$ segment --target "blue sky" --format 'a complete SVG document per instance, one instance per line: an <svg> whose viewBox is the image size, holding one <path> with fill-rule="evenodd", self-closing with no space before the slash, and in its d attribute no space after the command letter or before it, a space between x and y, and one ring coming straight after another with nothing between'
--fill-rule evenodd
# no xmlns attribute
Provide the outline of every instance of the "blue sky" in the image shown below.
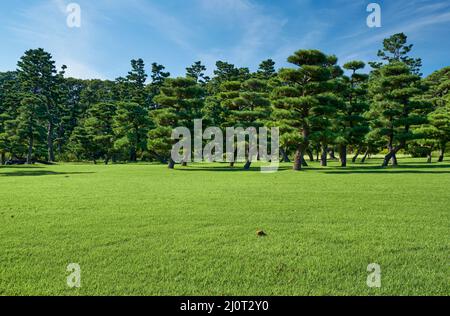
<svg viewBox="0 0 450 316"><path fill-rule="evenodd" d="M356 0L281 0L277 1L261 0L71 0L0 1L0 35L1 39L0 60L0 71L15 70L17 61L26 49L42 47L52 53L58 65L64 64L68 66L68 75L81 78L93 78L112 79L127 74L130 59L142 57L148 66L153 62L161 63L175 76L184 75L186 66L200 59L212 71L216 60L225 60L240 66L248 66L252 71L256 69L261 60L271 58L277 62L277 67L287 66L286 58L297 49L318 48L329 54L336 54L341 64L349 60L358 59L366 61L376 60L376 52L381 46L382 39L396 32L405 32L415 47L412 55L423 57L424 66L422 71L426 74L450 64L450 0L398 0L394 1ZM368 28L366 24L366 6L372 2L380 3L382 10L382 28ZM81 6L82 28L68 28L66 24L66 5L74 1Z"/></svg>

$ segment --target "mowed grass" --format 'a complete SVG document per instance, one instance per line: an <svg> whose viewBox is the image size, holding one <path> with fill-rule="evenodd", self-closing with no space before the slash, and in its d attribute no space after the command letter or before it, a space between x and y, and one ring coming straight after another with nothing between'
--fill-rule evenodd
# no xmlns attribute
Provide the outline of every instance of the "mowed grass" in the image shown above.
<svg viewBox="0 0 450 316"><path fill-rule="evenodd" d="M365 165L353 165L344 171L333 162L329 168L320 168L316 163L303 172L293 172L287 164L276 174L261 174L258 169L246 172L237 168L232 172L224 165L194 165L172 171L161 165L64 165L0 168L0 295L449 295L450 162L428 165L421 159L401 159L399 168L379 169L380 160L371 160ZM81 289L70 289L66 283L68 263L79 263L81 267ZM366 284L369 263L380 264L382 272L382 288L369 288ZM263 239L256 236L257 229L262 229L269 235Z"/></svg>

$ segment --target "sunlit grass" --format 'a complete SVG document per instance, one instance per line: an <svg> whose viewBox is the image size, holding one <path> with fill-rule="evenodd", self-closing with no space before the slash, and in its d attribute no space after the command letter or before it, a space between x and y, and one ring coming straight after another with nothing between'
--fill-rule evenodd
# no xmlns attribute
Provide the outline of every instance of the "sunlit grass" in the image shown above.
<svg viewBox="0 0 450 316"><path fill-rule="evenodd" d="M367 165L353 165L343 170L332 162L329 168L322 169L315 163L303 172L290 171L290 165L283 165L279 173L262 175L257 168L247 172L236 167L234 172L225 165L194 165L173 170L157 165L63 165L0 168L0 295L161 295L397 295L450 294L449 287L450 163L427 165L423 159L402 159L398 168L380 169L380 160L370 160ZM368 263L379 263L382 270L382 288L368 288L366 284ZM66 284L68 263L79 263L81 267L81 289L70 289ZM269 235L260 239L255 235L259 228Z"/></svg>

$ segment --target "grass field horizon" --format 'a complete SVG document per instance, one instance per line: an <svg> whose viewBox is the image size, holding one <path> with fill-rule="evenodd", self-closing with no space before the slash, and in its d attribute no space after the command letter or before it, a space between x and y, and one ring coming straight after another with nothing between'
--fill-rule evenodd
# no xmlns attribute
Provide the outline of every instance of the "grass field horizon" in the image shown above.
<svg viewBox="0 0 450 316"><path fill-rule="evenodd" d="M346 168L339 168L337 162L331 162L329 167L323 168L316 163L300 172L291 171L291 164L282 164L280 172L262 175L256 165L250 172L237 167L230 170L226 164L194 164L172 170L163 165L145 164L112 165L68 164L0 167L1 206L0 211L0 295L372 295L449 295L449 284L450 162L426 164L425 159L401 158L399 167L380 168L381 159L369 159L366 164L353 164ZM66 283L68 263L79 263L81 268L81 289L69 289ZM382 272L382 288L369 288L366 284L369 263L380 264ZM264 230L268 236L263 238L255 236L258 229Z"/></svg>

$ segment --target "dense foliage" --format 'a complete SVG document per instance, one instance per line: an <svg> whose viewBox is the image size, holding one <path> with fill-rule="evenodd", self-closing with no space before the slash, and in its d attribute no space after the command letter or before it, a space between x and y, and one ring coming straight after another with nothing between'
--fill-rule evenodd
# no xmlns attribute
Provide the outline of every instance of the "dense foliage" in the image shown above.
<svg viewBox="0 0 450 316"><path fill-rule="evenodd" d="M320 160L323 166L338 153L343 167L347 166L347 155L353 153L353 163L364 152L363 162L369 154L385 153L384 165L397 164L396 155L401 151L417 156L427 156L430 162L433 151L439 151L439 161L443 161L447 144L450 140L450 68L446 67L425 78L420 74L421 60L408 56L413 46L407 43L407 37L401 32L384 40L383 48L377 53L381 60L369 63L372 68L370 72L364 72L366 65L361 61L351 61L340 67L336 57L316 50L299 50L287 59L293 67L276 70L273 60L264 60L254 74L247 68L239 68L225 61L218 61L211 78L206 75L207 68L199 61L187 68L185 78L171 78L163 65L153 63L149 75L142 59L132 60L130 73L113 81L65 78L66 65L58 71L50 54L42 49L27 50L20 60L16 71L0 73L0 152L1 164L65 161L95 161L113 162L160 161L175 167L170 157L172 129L181 125L192 130L194 119L202 119L208 126L227 127L242 127L279 126L281 134L281 154L284 161L294 160L294 169L299 170L308 165L306 157L311 161ZM250 159L244 166L250 168Z"/></svg>

